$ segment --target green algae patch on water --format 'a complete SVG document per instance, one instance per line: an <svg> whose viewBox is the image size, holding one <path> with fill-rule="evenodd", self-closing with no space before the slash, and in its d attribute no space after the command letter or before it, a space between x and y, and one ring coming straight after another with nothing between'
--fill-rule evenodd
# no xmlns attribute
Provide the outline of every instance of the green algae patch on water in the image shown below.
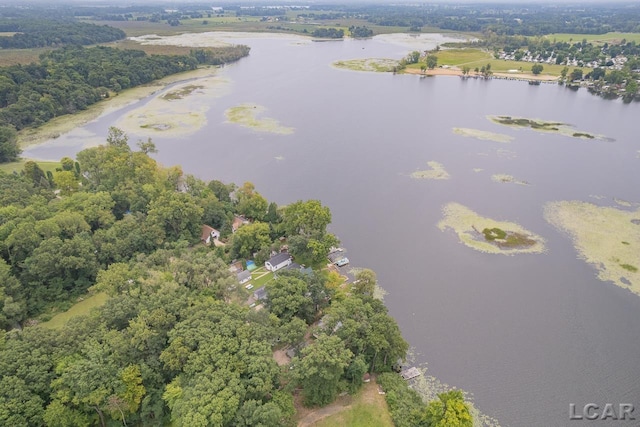
<svg viewBox="0 0 640 427"><path fill-rule="evenodd" d="M464 128L457 128L453 128L453 133L466 137L470 137L482 140L486 140L503 143L510 143L514 138L508 135L484 131L476 129Z"/></svg>
<svg viewBox="0 0 640 427"><path fill-rule="evenodd" d="M265 117L258 118L258 116L265 112L266 108L262 106L254 104L244 104L230 108L225 111L227 122L232 123L258 131L263 132L267 132L286 135L293 134L294 128L281 125L276 119Z"/></svg>
<svg viewBox="0 0 640 427"><path fill-rule="evenodd" d="M457 234L461 242L467 246L476 250L487 253L510 255L525 253L543 253L545 249L545 240L541 237L512 222L499 221L483 217L470 209L458 203L449 203L443 207L444 219L438 223L437 227L444 231L450 228Z"/></svg>
<svg viewBox="0 0 640 427"><path fill-rule="evenodd" d="M160 93L144 105L129 112L118 120L115 126L130 134L152 137L157 135L178 137L192 134L206 125L207 121L206 114L210 108L213 100L228 93L231 85L230 80L212 75L197 79L193 82L186 82L175 86L164 93Z"/></svg>
<svg viewBox="0 0 640 427"><path fill-rule="evenodd" d="M597 269L599 279L612 282L635 293L640 295L640 274L638 270L640 266L640 209L634 210L626 210L613 207L599 206L590 203L579 201L561 201L547 203L544 212L545 219L559 230L569 235L581 259L592 265Z"/></svg>
<svg viewBox="0 0 640 427"><path fill-rule="evenodd" d="M411 174L411 177L417 179L443 180L451 179L449 174L441 163L434 161L430 161L426 163L430 169L420 171L416 171Z"/></svg>
<svg viewBox="0 0 640 427"><path fill-rule="evenodd" d="M378 72L393 72L398 67L399 63L397 60L381 58L368 58L366 59L357 59L337 61L332 64L335 68L344 69L355 71Z"/></svg>
<svg viewBox="0 0 640 427"><path fill-rule="evenodd" d="M601 135L592 134L588 132L575 130L573 126L566 123L519 117L505 116L487 116L488 119L497 124L517 128L528 128L539 132L556 133L574 138L589 140L596 140L613 141L612 139Z"/></svg>
<svg viewBox="0 0 640 427"><path fill-rule="evenodd" d="M526 186L531 185L526 181L518 180L511 175L505 174L495 174L491 176L492 181L500 183L511 183L519 185L524 185Z"/></svg>

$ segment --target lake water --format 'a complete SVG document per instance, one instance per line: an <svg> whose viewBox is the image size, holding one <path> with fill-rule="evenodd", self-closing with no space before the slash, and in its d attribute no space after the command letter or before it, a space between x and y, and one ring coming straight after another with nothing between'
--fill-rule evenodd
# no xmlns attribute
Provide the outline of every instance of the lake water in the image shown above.
<svg viewBox="0 0 640 427"><path fill-rule="evenodd" d="M207 125L188 137L165 138L159 133L151 134L159 150L156 158L165 165L181 164L186 171L206 180L251 181L266 198L284 204L300 199L321 199L333 212L332 231L340 237L353 264L374 269L388 294L384 300L417 354L417 363L428 362L429 373L442 381L473 393L477 408L508 426L635 425L639 422L585 422L569 420L569 405L634 403L640 420L640 297L596 278L596 270L579 259L570 241L543 220L543 205L550 200L581 200L603 205L615 205L613 197L640 203L640 142L637 134L640 105L603 100L582 90L575 92L556 85L531 86L519 81L471 80L442 76L430 78L338 70L329 65L336 60L375 57L400 58L415 47L381 39L301 44L297 38L236 38L236 42L251 45L251 56L221 70L221 76L231 81L227 95L208 100ZM547 254L505 256L479 253L461 244L453 232L437 229L443 204L456 201L490 218L516 222L547 239ZM24 155L51 159L74 154L95 135L103 140L109 126L126 113L148 102L144 101L105 116L76 132L27 151ZM566 122L578 129L614 138L614 142L585 140L502 127L487 120L486 115L508 115ZM224 111L245 102L266 106L266 115L296 129L290 136L259 132L225 122ZM514 136L510 144L466 138L451 132L454 127L474 128ZM409 176L413 171L426 169L430 160L442 163L452 177L447 181L414 180ZM495 173L506 173L529 182L529 186L495 183L489 178ZM132 140L149 136L142 132L130 135ZM423 50L434 45L422 41Z"/></svg>

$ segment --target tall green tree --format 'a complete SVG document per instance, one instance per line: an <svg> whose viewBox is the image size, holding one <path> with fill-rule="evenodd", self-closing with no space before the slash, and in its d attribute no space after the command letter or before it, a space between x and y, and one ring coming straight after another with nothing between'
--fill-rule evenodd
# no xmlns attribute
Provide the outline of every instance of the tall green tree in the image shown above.
<svg viewBox="0 0 640 427"><path fill-rule="evenodd" d="M12 128L8 126L0 126L0 163L12 162L18 160L21 150L17 142L17 136L16 131Z"/></svg>
<svg viewBox="0 0 640 427"><path fill-rule="evenodd" d="M345 369L351 361L353 354L350 350L346 349L341 339L336 336L328 336L323 334L312 344L303 349L300 361L295 368L299 384L303 387L304 405L309 406L323 406L333 401L339 392L339 383L344 373Z"/></svg>
<svg viewBox="0 0 640 427"><path fill-rule="evenodd" d="M444 393L440 393L437 400L430 402L426 409L424 419L426 420L429 427L473 427L473 419L469 411L468 405L464 401L463 393L459 390L454 390Z"/></svg>

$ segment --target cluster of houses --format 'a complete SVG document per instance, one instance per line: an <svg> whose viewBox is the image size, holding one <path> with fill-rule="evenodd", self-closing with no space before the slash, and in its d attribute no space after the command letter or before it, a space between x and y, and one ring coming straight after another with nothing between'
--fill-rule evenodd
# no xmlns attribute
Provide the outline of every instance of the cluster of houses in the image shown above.
<svg viewBox="0 0 640 427"><path fill-rule="evenodd" d="M574 58L563 61L563 65L566 65L572 67L606 68L614 70L622 70L622 69L629 58L620 55L613 58L608 57L605 61L605 65L603 66L600 61L596 60L585 63ZM519 59L516 59L515 52L508 53L503 51L499 53L499 59L515 61L536 63L545 64L556 64L556 56L554 52L546 58L539 54L535 56L528 51Z"/></svg>

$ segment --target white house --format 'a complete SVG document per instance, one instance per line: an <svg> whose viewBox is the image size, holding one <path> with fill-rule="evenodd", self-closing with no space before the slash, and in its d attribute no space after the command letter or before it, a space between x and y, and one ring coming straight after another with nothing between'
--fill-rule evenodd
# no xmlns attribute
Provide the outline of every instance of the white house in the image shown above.
<svg viewBox="0 0 640 427"><path fill-rule="evenodd" d="M251 277L251 272L247 270L237 273L237 279L240 284L243 284L251 280L252 276Z"/></svg>
<svg viewBox="0 0 640 427"><path fill-rule="evenodd" d="M201 237L201 241L208 245L209 244L213 241L219 239L220 236L220 232L210 226L206 225L202 225Z"/></svg>
<svg viewBox="0 0 640 427"><path fill-rule="evenodd" d="M272 256L269 260L265 262L265 267L270 271L274 272L278 270L291 264L292 263L292 259L291 255L285 252L282 252Z"/></svg>

